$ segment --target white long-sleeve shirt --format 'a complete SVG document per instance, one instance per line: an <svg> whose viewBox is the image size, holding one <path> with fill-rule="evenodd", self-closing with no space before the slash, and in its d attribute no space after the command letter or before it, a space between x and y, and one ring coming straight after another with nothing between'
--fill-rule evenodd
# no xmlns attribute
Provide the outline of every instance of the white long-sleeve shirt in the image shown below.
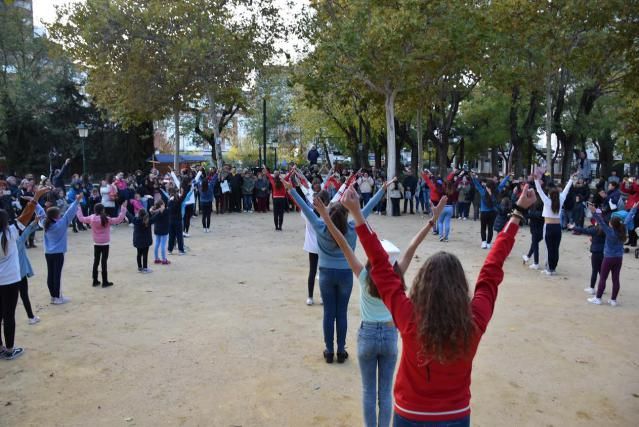
<svg viewBox="0 0 639 427"><path fill-rule="evenodd" d="M560 204L559 209L557 213L553 212L552 207L552 201L543 190L540 180L535 180L535 185L538 193L544 204L542 215L545 218L555 219L559 219L560 215L561 209L566 199L568 193L574 181L570 179L560 194Z"/></svg>

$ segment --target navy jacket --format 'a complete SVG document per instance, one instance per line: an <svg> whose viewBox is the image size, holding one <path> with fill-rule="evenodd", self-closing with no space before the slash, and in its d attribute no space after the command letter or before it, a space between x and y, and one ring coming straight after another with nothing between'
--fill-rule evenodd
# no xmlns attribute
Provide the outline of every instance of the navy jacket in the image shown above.
<svg viewBox="0 0 639 427"><path fill-rule="evenodd" d="M587 228L578 227L574 227L574 231L580 234L583 234L591 236L591 240L590 253L603 253L606 239L606 236L603 230L598 227L592 226Z"/></svg>
<svg viewBox="0 0 639 427"><path fill-rule="evenodd" d="M169 210L165 208L163 212L159 214L159 212L154 215L154 234L160 236L169 234Z"/></svg>
<svg viewBox="0 0 639 427"><path fill-rule="evenodd" d="M149 218L149 223L146 227L142 218L136 216L133 221L134 226L133 235L133 246L136 248L142 248L149 247L153 244L152 231L152 226L160 215L161 214L157 213ZM168 232L168 224L167 226L167 234ZM157 224L156 227L157 230Z"/></svg>

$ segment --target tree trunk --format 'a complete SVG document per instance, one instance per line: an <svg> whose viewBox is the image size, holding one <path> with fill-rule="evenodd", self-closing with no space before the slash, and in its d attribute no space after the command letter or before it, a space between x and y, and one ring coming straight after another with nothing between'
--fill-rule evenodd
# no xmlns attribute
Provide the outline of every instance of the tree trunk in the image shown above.
<svg viewBox="0 0 639 427"><path fill-rule="evenodd" d="M394 103L396 92L393 90L386 88L385 99L386 132L387 140L387 156L386 160L387 172L387 179L391 179L397 175L397 154L396 150L395 127Z"/></svg>
<svg viewBox="0 0 639 427"><path fill-rule="evenodd" d="M216 162L218 170L222 169L224 164L222 154L221 144L220 125L219 121L218 116L216 108L215 100L211 93L208 94L209 102L209 113L212 124L211 128L213 129L214 139L214 147Z"/></svg>
<svg viewBox="0 0 639 427"><path fill-rule="evenodd" d="M442 132L438 147L437 153L438 157L438 174L443 177L445 175L446 175L449 163L448 155L449 145L448 135L446 132Z"/></svg>
<svg viewBox="0 0 639 427"><path fill-rule="evenodd" d="M423 154L424 150L423 143L422 118L422 108L419 108L417 112L417 170L414 172L420 172L424 170L423 163Z"/></svg>
<svg viewBox="0 0 639 427"><path fill-rule="evenodd" d="M491 151L491 171L492 175L497 176L499 176L498 155L498 148L494 147L490 149Z"/></svg>
<svg viewBox="0 0 639 427"><path fill-rule="evenodd" d="M178 173L180 165L179 159L180 155L180 111L179 107L174 107L174 115L175 137L174 162L173 169Z"/></svg>
<svg viewBox="0 0 639 427"><path fill-rule="evenodd" d="M552 149L551 141L552 131L552 123L553 119L552 112L552 92L551 81L548 77L546 92L546 159L548 171L550 172L551 178L554 178L553 166Z"/></svg>

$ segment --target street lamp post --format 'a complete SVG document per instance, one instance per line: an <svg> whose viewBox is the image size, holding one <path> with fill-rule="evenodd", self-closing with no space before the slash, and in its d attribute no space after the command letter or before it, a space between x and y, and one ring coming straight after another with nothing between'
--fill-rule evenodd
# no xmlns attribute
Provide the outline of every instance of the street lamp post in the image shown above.
<svg viewBox="0 0 639 427"><path fill-rule="evenodd" d="M274 170L277 170L277 152L278 144L276 141L278 140L274 140L271 145L274 150Z"/></svg>
<svg viewBox="0 0 639 427"><path fill-rule="evenodd" d="M85 141L88 136L88 132L89 130L87 126L86 126L84 122L81 122L77 127L78 132L82 143L82 165L83 175L86 174L86 166L85 145Z"/></svg>

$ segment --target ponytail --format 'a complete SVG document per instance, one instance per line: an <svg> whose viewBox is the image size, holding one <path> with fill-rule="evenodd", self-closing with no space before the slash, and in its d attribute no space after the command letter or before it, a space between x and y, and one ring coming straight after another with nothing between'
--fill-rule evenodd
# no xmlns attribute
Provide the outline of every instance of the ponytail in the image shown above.
<svg viewBox="0 0 639 427"><path fill-rule="evenodd" d="M109 219L106 213L104 205L100 203L99 203L95 205L94 210L95 214L101 217L100 218L100 219L102 227L106 227L108 225Z"/></svg>
<svg viewBox="0 0 639 427"><path fill-rule="evenodd" d="M138 218L142 218L143 223L145 227L148 227L149 225L150 220L148 212L143 208L138 211Z"/></svg>
<svg viewBox="0 0 639 427"><path fill-rule="evenodd" d="M2 233L1 240L1 245L4 255L8 254L7 253L7 249L8 243L7 234L9 230L9 217L7 211L3 209L0 209L0 232Z"/></svg>

